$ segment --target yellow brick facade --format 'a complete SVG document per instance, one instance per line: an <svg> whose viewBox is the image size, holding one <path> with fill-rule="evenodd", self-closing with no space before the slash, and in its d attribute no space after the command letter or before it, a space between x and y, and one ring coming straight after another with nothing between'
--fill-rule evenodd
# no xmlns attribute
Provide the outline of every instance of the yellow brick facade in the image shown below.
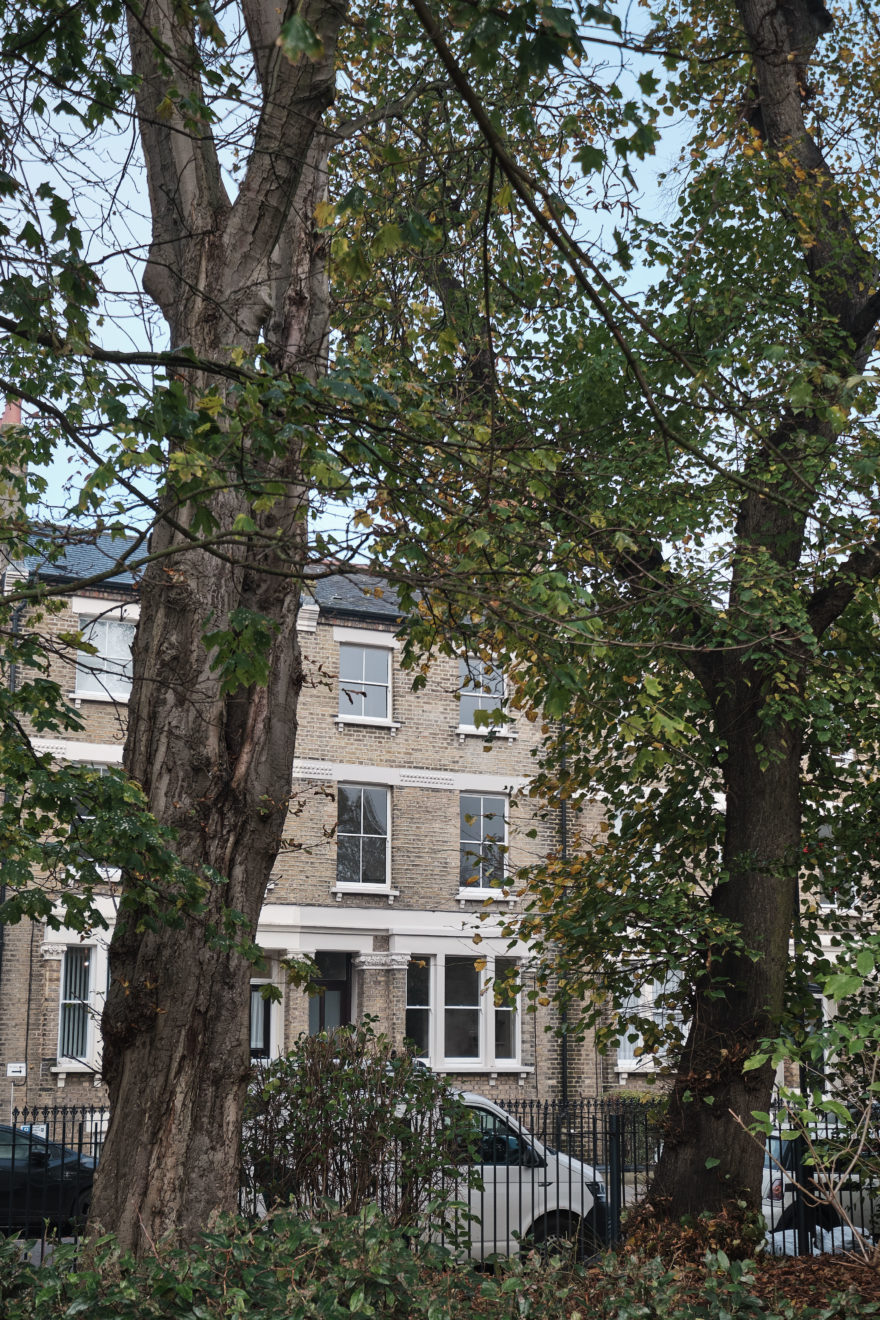
<svg viewBox="0 0 880 1320"><path fill-rule="evenodd" d="M272 874L257 937L267 956L263 976L282 985L283 1001L266 1009L272 1053L290 1046L310 1025L310 1005L304 993L287 985L281 960L303 954L332 958L344 969L341 1010L350 1021L369 1013L401 1049L407 1029L407 969L413 955L429 970L429 1063L473 1091L554 1099L563 1095L562 1051L551 1008L518 1012L514 1040L497 1038L493 994L484 987L495 958L517 957L525 991L534 984L525 946L510 950L500 923L516 906L515 889L476 892L460 889L460 797L508 801L505 870L510 876L559 847L559 820L539 817L525 791L540 736L540 727L520 718L492 739L460 726L459 662L440 657L431 670L426 688L413 694L410 676L401 669L389 605L378 608L349 584L342 600L326 589L319 611L311 602L301 612L300 637L306 668L285 844ZM9 1078L10 1104L98 1103L103 1099L96 1020L91 1023L87 1063L59 1058L59 1011L66 949L83 944L75 933L20 926L4 930L0 1008L0 1066L26 1063L26 1077ZM337 835L339 784L376 793L386 805L388 871L383 884L340 885ZM43 748L58 756L119 765L125 729L125 703L78 697L74 657L59 650L51 671L78 706L85 728ZM360 718L340 694L340 646L364 648L388 661L392 702L383 722ZM134 594L101 592L77 597L45 626L56 636L102 610L114 619L131 619L137 611ZM589 1046L572 1042L566 1052L568 1094L585 1095L601 1092L612 1079ZM478 997L462 1007L452 987L463 960L488 959ZM448 1054L447 1009L479 1037L476 1055L456 1058ZM89 970L96 1013L107 962L102 935L84 941L95 952ZM102 902L112 924L113 885Z"/></svg>

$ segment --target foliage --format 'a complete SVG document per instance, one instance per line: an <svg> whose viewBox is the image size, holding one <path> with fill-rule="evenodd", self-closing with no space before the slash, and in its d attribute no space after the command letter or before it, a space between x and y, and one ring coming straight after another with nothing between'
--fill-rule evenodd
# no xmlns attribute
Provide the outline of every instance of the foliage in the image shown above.
<svg viewBox="0 0 880 1320"><path fill-rule="evenodd" d="M183 1252L159 1245L153 1254L137 1263L106 1236L93 1246L90 1257L77 1263L73 1250L63 1246L39 1269L24 1261L16 1238L0 1242L0 1297L7 1320L63 1320L85 1313L99 1320L225 1320L245 1314L255 1320L273 1320L281 1314L293 1320L360 1320L459 1319L507 1320L597 1313L619 1320L742 1320L759 1315L769 1320L858 1320L877 1314L872 1289L859 1289L864 1279L835 1277L830 1288L820 1276L812 1288L788 1276L783 1285L749 1261L731 1261L722 1248L670 1262L624 1254L606 1257L598 1269L568 1271L556 1260L515 1260L484 1276L448 1260L414 1255L403 1236L372 1209L351 1218L338 1213L319 1222L279 1212L258 1227L226 1221Z"/></svg>
<svg viewBox="0 0 880 1320"><path fill-rule="evenodd" d="M246 1193L261 1195L266 1205L290 1206L302 1214L320 1214L329 1198L347 1215L360 1214L368 1204L377 1203L392 1225L409 1228L461 1219L460 1229L467 1233L466 1212L455 1215L475 1174L463 1172L475 1140L472 1118L445 1081L408 1054L395 1051L386 1036L376 1035L369 1017L356 1026L299 1038L292 1052L257 1067L246 1105L243 1153Z"/></svg>

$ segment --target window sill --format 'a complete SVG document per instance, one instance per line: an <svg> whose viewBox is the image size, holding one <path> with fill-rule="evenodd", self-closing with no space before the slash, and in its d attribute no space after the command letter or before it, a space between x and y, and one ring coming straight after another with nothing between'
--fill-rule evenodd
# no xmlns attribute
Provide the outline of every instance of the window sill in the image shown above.
<svg viewBox="0 0 880 1320"><path fill-rule="evenodd" d="M60 1061L49 1069L50 1074L55 1076L57 1089L64 1089L67 1076L71 1075L81 1077L91 1075L93 1079L93 1084L96 1088L102 1085L102 1075L99 1067L79 1060L72 1060L68 1061Z"/></svg>
<svg viewBox="0 0 880 1320"><path fill-rule="evenodd" d="M491 741L514 741L519 737L515 729L509 727L500 727L495 729L472 726L459 725L454 731L462 744L466 738L478 738Z"/></svg>
<svg viewBox="0 0 880 1320"><path fill-rule="evenodd" d="M116 696L102 693L74 692L68 693L68 699L74 702L77 707L83 702L100 702L105 704L122 705L127 705L129 700L128 694Z"/></svg>
<svg viewBox="0 0 880 1320"><path fill-rule="evenodd" d="M402 725L392 720L375 718L338 715L333 717L339 733L347 726L364 728L387 729L393 738Z"/></svg>
<svg viewBox="0 0 880 1320"><path fill-rule="evenodd" d="M532 1075L535 1071L535 1067L507 1061L492 1063L470 1061L458 1063L454 1061L445 1060L437 1065L430 1065L433 1071L440 1073L467 1074Z"/></svg>
<svg viewBox="0 0 880 1320"><path fill-rule="evenodd" d="M352 897L360 895L381 896L387 897L388 905L393 905L395 899L399 897L400 891L387 886L364 884L360 885L334 886L329 890L337 902L341 902L344 896Z"/></svg>
<svg viewBox="0 0 880 1320"><path fill-rule="evenodd" d="M456 898L462 908L467 903L476 903L485 904L489 902L501 902L511 904L517 902L518 896L514 893L502 889L468 888L466 889L459 889Z"/></svg>

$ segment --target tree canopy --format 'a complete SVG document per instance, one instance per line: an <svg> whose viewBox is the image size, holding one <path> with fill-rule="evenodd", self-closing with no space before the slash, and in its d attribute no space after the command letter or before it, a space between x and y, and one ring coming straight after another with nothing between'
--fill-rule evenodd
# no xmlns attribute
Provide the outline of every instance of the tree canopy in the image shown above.
<svg viewBox="0 0 880 1320"><path fill-rule="evenodd" d="M800 918L798 895L849 938L853 903L870 909L876 864L875 811L878 458L873 354L877 316L877 23L862 0L826 9L812 0L647 6L628 21L604 6L470 3L305 6L87 3L17 7L0 50L6 108L0 386L25 403L28 429L5 434L2 479L17 489L0 533L8 560L58 553L40 472L20 473L25 447L39 463L61 446L76 455L79 477L64 501L65 535L116 534L143 587L124 781L115 789L147 809L114 940L114 982L104 1026L115 1116L97 1199L104 1221L186 1232L234 1193L225 1152L241 1124L242 1081L218 1098L244 1054L245 955L239 941L216 941L215 993L178 977L231 907L251 936L283 824L300 681L294 624L301 582L324 563L366 558L410 593L409 655L418 666L436 646L477 650L512 674L514 709L547 722L546 758L535 787L551 804L596 794L606 803L608 831L531 876L525 927L552 960L565 997L622 1007L632 986L677 972L691 1025L675 1085L657 1202L669 1212L717 1206L758 1184L756 1154L726 1116L765 1107L773 1073L765 1041L797 1022L807 959L826 955L818 924ZM157 1171L115 1133L137 1112L149 1149L171 1091L142 1113L144 1075L201 1077L180 1142ZM9 700L11 839L27 792L28 722L76 718L41 679ZM167 868L198 890L198 923L182 915L175 939L157 931L138 876ZM7 663L42 664L38 629L22 632L19 605L42 606L46 585L24 577L4 599ZM43 842L51 801L34 806L15 875L20 893ZM188 1057L179 1045L192 1018L224 1023ZM644 160L668 161L656 195ZM789 941L797 934L800 982L789 975ZM155 984L179 1009L158 1016Z"/></svg>

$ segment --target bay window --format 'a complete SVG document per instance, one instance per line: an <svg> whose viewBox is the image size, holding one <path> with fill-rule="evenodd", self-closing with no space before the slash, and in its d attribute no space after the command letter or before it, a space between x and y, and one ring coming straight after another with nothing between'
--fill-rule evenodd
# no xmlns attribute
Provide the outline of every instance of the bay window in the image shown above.
<svg viewBox="0 0 880 1320"><path fill-rule="evenodd" d="M515 1066L519 1058L519 1028L518 995L508 999L500 986L507 975L517 975L517 959L491 956L414 954L407 969L406 1034L418 1057L426 1059L435 1067L492 1070L497 1067Z"/></svg>

